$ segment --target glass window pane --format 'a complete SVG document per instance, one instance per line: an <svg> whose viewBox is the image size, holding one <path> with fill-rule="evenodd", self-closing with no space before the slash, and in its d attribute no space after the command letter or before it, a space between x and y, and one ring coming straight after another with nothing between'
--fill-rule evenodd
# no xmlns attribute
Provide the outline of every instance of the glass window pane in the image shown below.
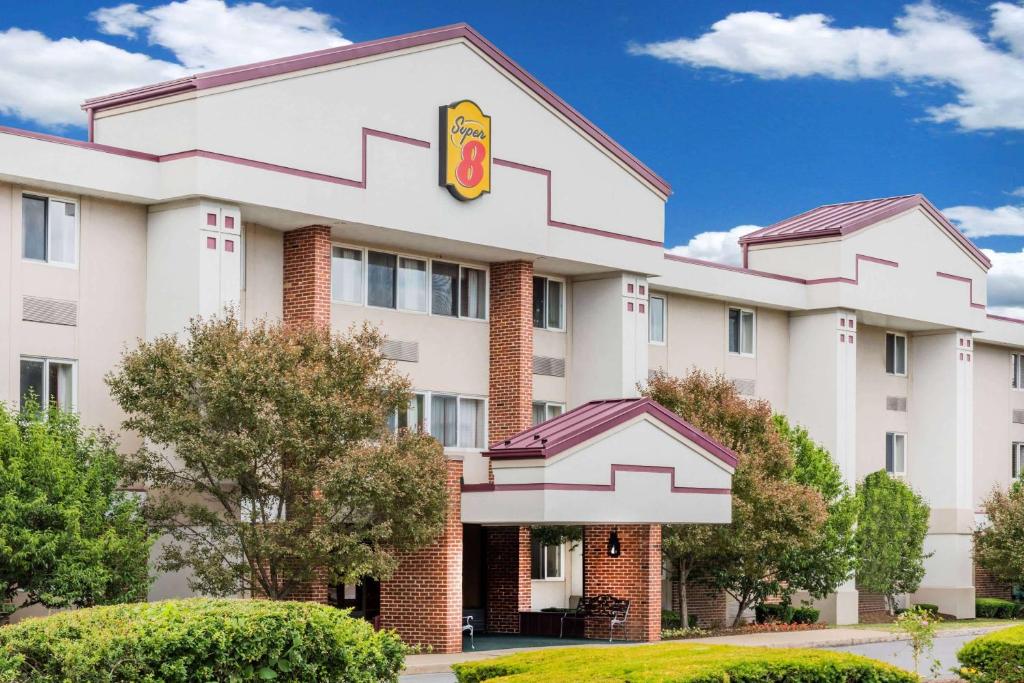
<svg viewBox="0 0 1024 683"><path fill-rule="evenodd" d="M561 546L547 546L546 551L545 578L561 578L562 574L561 568L562 558Z"/></svg>
<svg viewBox="0 0 1024 683"><path fill-rule="evenodd" d="M45 401L43 384L44 374L44 362L40 360L22 360L20 366L20 395L21 405L24 406L26 399L30 395L35 402L40 405Z"/></svg>
<svg viewBox="0 0 1024 683"><path fill-rule="evenodd" d="M23 254L25 258L46 260L46 199L24 196L22 200L23 216Z"/></svg>
<svg viewBox="0 0 1024 683"><path fill-rule="evenodd" d="M532 405L532 425L536 426L546 420L546 415L545 404L542 402L534 402Z"/></svg>
<svg viewBox="0 0 1024 683"><path fill-rule="evenodd" d="M650 309L650 341L661 343L665 341L664 330L664 326L665 300L659 297L651 297L649 301Z"/></svg>
<svg viewBox="0 0 1024 683"><path fill-rule="evenodd" d="M894 434L888 433L886 436L886 466L886 472L893 473L895 464L894 459Z"/></svg>
<svg viewBox="0 0 1024 683"><path fill-rule="evenodd" d="M543 579L543 547L538 540L531 540L531 578L537 580Z"/></svg>
<svg viewBox="0 0 1024 683"><path fill-rule="evenodd" d="M51 200L48 213L48 260L52 262L67 263L75 263L76 213L76 205L72 203Z"/></svg>
<svg viewBox="0 0 1024 683"><path fill-rule="evenodd" d="M562 309L563 299L562 293L563 289L563 283L558 281L548 280L548 308L547 323L549 328L559 329L563 329L563 313Z"/></svg>
<svg viewBox="0 0 1024 683"><path fill-rule="evenodd" d="M533 323L534 327L541 328L545 327L546 278L533 277L533 291L532 295L533 303Z"/></svg>
<svg viewBox="0 0 1024 683"><path fill-rule="evenodd" d="M431 434L446 447L454 447L457 443L457 425L456 421L457 409L457 399L453 396L432 395L431 400Z"/></svg>
<svg viewBox="0 0 1024 683"><path fill-rule="evenodd" d="M458 291L457 286L459 275L459 266L456 264L434 261L432 265L432 312L437 315L458 316Z"/></svg>
<svg viewBox="0 0 1024 683"><path fill-rule="evenodd" d="M485 318L486 286L486 271L463 267L461 271L461 315L468 318L481 319Z"/></svg>
<svg viewBox="0 0 1024 683"><path fill-rule="evenodd" d="M728 332L728 350L732 353L740 353L740 311L737 309L729 309Z"/></svg>
<svg viewBox="0 0 1024 683"><path fill-rule="evenodd" d="M48 405L54 405L62 411L68 412L73 409L73 366L69 363L50 361L48 365Z"/></svg>
<svg viewBox="0 0 1024 683"><path fill-rule="evenodd" d="M458 445L463 448L480 448L484 447L483 428L483 418L484 414L483 401L479 399L468 399L464 398L460 400L459 421L459 434Z"/></svg>
<svg viewBox="0 0 1024 683"><path fill-rule="evenodd" d="M362 252L359 250L334 246L332 250L332 299L357 304L362 303Z"/></svg>
<svg viewBox="0 0 1024 683"><path fill-rule="evenodd" d="M741 312L742 328L742 338L741 343L742 353L747 354L754 354L754 314L751 312Z"/></svg>
<svg viewBox="0 0 1024 683"><path fill-rule="evenodd" d="M906 338L902 336L896 336L895 341L895 348L896 352L895 361L896 374L906 374Z"/></svg>
<svg viewBox="0 0 1024 683"><path fill-rule="evenodd" d="M885 354L886 372L893 375L896 371L895 356L895 335L887 332L886 337L886 349Z"/></svg>
<svg viewBox="0 0 1024 683"><path fill-rule="evenodd" d="M900 474L905 473L906 469L905 438L903 435L896 435L894 439L894 462L895 472Z"/></svg>
<svg viewBox="0 0 1024 683"><path fill-rule="evenodd" d="M422 429L424 412L424 403L425 397L421 394L415 394L409 401L407 409L403 411L399 411L397 415L397 427L404 429L416 430L418 431Z"/></svg>
<svg viewBox="0 0 1024 683"><path fill-rule="evenodd" d="M564 412L564 406L557 404L547 404L547 419L551 419L560 415Z"/></svg>
<svg viewBox="0 0 1024 683"><path fill-rule="evenodd" d="M368 272L368 286L367 301L369 305L387 308L396 308L396 274L397 259L395 255L370 251L367 256Z"/></svg>
<svg viewBox="0 0 1024 683"><path fill-rule="evenodd" d="M426 261L422 260L402 257L399 261L399 307L403 309L421 312L427 312L427 272Z"/></svg>

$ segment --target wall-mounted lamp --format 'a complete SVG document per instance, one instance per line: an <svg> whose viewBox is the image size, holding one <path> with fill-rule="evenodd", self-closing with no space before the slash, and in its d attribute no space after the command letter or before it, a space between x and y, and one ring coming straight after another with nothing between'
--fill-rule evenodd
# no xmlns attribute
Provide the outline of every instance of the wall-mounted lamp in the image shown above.
<svg viewBox="0 0 1024 683"><path fill-rule="evenodd" d="M619 557L621 554L621 547L619 538L616 530L613 530L609 536L607 547L607 552L610 557Z"/></svg>

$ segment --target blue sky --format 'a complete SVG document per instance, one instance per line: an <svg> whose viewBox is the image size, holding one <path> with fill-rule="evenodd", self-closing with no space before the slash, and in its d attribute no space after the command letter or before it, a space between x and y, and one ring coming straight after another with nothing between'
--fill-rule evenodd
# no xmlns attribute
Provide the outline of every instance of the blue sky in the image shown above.
<svg viewBox="0 0 1024 683"><path fill-rule="evenodd" d="M356 42L465 20L672 183L675 193L667 205L666 242L699 256L729 260L735 235L692 237L748 225L764 225L822 203L921 192L956 219L980 246L997 252L998 304L1024 306L1024 5L1017 0L995 3L966 0L909 4L888 2L822 3L763 0L756 2L501 2L473 5L437 2L349 3L303 0L246 4L208 0L121 3L53 1L46 3L10 3L0 17L0 123L84 138L81 120L45 95L47 87L71 95L101 94L118 85L194 71L350 41ZM31 106L25 104L27 87L42 93ZM95 43L60 40L101 41L113 47L108 54ZM91 59L105 75L91 76Z"/></svg>

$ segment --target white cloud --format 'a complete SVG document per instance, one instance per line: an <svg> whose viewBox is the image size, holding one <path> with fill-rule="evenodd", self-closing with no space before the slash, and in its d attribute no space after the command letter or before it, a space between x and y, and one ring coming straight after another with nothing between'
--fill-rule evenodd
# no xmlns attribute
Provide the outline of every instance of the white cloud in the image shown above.
<svg viewBox="0 0 1024 683"><path fill-rule="evenodd" d="M149 44L163 46L175 56L176 62L152 58L144 53L131 51L97 40L84 40L73 37L52 38L33 30L14 28L0 31L0 112L58 129L69 125L84 125L85 117L79 106L87 98L175 78L197 71L264 60L349 43L333 26L332 17L309 9L293 9L257 3L229 5L221 0L183 0L145 9L129 4L99 9L91 15L104 33L125 37L145 37Z"/></svg>
<svg viewBox="0 0 1024 683"><path fill-rule="evenodd" d="M1024 186L1015 188L1015 189L1008 192L1011 196L1020 197L1024 197Z"/></svg>
<svg viewBox="0 0 1024 683"><path fill-rule="evenodd" d="M738 242L739 238L756 230L762 226L748 225L741 225L726 231L711 231L700 233L691 238L687 244L674 247L667 251L672 254L733 265L742 265L742 253Z"/></svg>
<svg viewBox="0 0 1024 683"><path fill-rule="evenodd" d="M91 15L103 33L132 38L145 36L150 44L164 47L173 53L178 61L189 69L210 70L343 45L351 43L333 25L332 16L306 8L273 7L259 2L228 5L222 0L183 0L145 9L135 4L126 4L97 10Z"/></svg>
<svg viewBox="0 0 1024 683"><path fill-rule="evenodd" d="M979 34L967 19L924 2L907 6L892 28L836 28L829 16L817 13L784 18L781 14L753 11L729 14L701 36L630 46L630 53L650 56L690 67L710 67L772 79L818 76L837 80L886 79L940 89L950 87L956 91L956 100L927 110L931 119L938 122L953 121L966 130L1010 128L1024 130L1024 7L1000 1L990 6L991 26L987 37Z"/></svg>
<svg viewBox="0 0 1024 683"><path fill-rule="evenodd" d="M998 314L1024 319L1024 250L1017 252L999 252L989 249L982 250L992 260L992 267L988 274L987 301L989 310Z"/></svg>
<svg viewBox="0 0 1024 683"><path fill-rule="evenodd" d="M1024 205L1020 206L1006 205L990 209L976 206L964 205L943 209L942 213L960 228L963 233L969 237L975 238L998 235L1024 235Z"/></svg>

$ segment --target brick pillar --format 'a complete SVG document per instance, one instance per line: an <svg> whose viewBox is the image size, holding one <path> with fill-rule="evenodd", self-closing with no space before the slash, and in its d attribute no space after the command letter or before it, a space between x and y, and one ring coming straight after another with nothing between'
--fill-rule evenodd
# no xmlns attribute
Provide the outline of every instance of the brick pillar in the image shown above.
<svg viewBox="0 0 1024 683"><path fill-rule="evenodd" d="M486 543L487 600L486 631L496 633L520 633L519 612L531 610L531 558L530 527L503 527L489 527L485 529Z"/></svg>
<svg viewBox="0 0 1024 683"><path fill-rule="evenodd" d="M331 317L331 244L329 227L314 225L286 232L283 241L283 319L286 324L304 324L329 325Z"/></svg>
<svg viewBox="0 0 1024 683"><path fill-rule="evenodd" d="M444 531L439 539L429 546L405 555L391 579L381 583L381 627L395 629L406 643L431 647L436 653L456 653L462 651L462 562L463 556L461 512L461 491L462 461L449 461L447 481L449 499Z"/></svg>
<svg viewBox="0 0 1024 683"><path fill-rule="evenodd" d="M488 434L490 443L499 442L531 426L533 389L532 384L533 332L532 314L533 264L524 260L490 264L489 350L490 354L489 378Z"/></svg>
<svg viewBox="0 0 1024 683"><path fill-rule="evenodd" d="M610 525L602 524L584 527L584 595L589 597L605 594L630 600L630 611L625 630L625 639L639 641L659 641L661 631L661 525ZM585 632L587 637L605 639L609 637L607 620L594 620L587 623ZM618 557L608 557L607 550L609 535L613 530L617 531L622 552ZM621 631L616 629L616 638L621 638Z"/></svg>
<svg viewBox="0 0 1024 683"><path fill-rule="evenodd" d="M698 627L710 629L720 628L726 625L727 613L727 607L726 594L722 591L688 581L687 586L687 598L688 616L696 616ZM682 615L681 600L681 583L674 579L671 583L671 598L672 612Z"/></svg>

